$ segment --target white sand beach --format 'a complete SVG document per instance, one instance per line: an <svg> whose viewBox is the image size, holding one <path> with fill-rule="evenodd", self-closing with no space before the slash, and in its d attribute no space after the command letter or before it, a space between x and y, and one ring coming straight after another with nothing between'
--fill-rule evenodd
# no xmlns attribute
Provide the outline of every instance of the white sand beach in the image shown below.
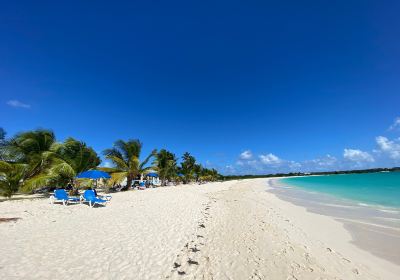
<svg viewBox="0 0 400 280"><path fill-rule="evenodd" d="M48 199L18 200L0 202L0 218L21 218L10 222L0 222L0 279L203 279L398 279L400 266L377 257L351 243L352 237L341 223L328 216L311 213L304 208L282 200L275 195L266 191L267 178L200 185L189 185L116 193L106 207L90 208L86 205L51 205Z"/></svg>

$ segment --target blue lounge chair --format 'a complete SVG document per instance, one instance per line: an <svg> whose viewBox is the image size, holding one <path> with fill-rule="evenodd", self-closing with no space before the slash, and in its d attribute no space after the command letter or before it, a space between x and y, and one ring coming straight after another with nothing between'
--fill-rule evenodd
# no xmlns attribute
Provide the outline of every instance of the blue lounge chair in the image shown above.
<svg viewBox="0 0 400 280"><path fill-rule="evenodd" d="M86 190L82 196L81 197L81 201L90 203L89 204L91 208L92 207L96 204L103 204L107 203L107 200L101 199L97 197L96 196L93 190Z"/></svg>
<svg viewBox="0 0 400 280"><path fill-rule="evenodd" d="M78 202L80 201L79 198L73 197L69 197L65 189L56 189L54 192L54 193L50 198L52 204L54 204L56 202L61 202L64 204L62 205L66 205L70 202Z"/></svg>

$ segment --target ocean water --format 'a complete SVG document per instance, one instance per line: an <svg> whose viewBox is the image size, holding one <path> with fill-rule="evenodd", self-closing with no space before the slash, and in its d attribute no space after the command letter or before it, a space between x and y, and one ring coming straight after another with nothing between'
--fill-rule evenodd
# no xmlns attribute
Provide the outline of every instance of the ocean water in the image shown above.
<svg viewBox="0 0 400 280"><path fill-rule="evenodd" d="M359 203L361 205L378 206L390 208L400 208L400 172L382 172L378 173L354 174L332 175L318 176L296 177L281 179L280 181L284 184L298 188L308 192L313 192L335 196L335 197L348 200Z"/></svg>
<svg viewBox="0 0 400 280"><path fill-rule="evenodd" d="M352 243L359 247L400 266L400 172L386 172L380 173L338 175L295 177L267 181L267 191L273 193L281 199L306 208L308 212L329 216L342 223L344 227L352 235Z"/></svg>

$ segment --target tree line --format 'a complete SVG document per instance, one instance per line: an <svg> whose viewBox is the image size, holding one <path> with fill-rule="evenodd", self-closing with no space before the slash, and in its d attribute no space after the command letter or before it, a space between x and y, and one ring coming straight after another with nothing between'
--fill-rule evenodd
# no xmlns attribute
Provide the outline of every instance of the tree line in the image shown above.
<svg viewBox="0 0 400 280"><path fill-rule="evenodd" d="M157 171L163 187L169 182L186 184L192 182L216 181L223 177L214 169L203 168L189 152L184 154L179 164L176 155L166 149L154 150L141 161L142 143L137 139L125 141L121 140L115 141L112 148L103 151L104 157L112 163L112 167L99 167L101 160L95 150L84 142L70 137L61 142L57 141L54 133L50 130L40 129L19 133L7 139L5 130L0 127L0 195L10 197L17 192L23 192L30 193L39 188L46 186L64 186L73 180L81 172L92 169L99 169L109 172L111 176L108 184L120 184L126 180L125 189L129 189L135 179L145 176L149 171Z"/></svg>
<svg viewBox="0 0 400 280"><path fill-rule="evenodd" d="M304 172L306 173L301 172L281 173L254 175L246 174L248 175L230 175L222 177L225 180L230 180L253 179L260 178L283 177L301 176L324 175L328 175L351 174L362 174L366 173L389 172L400 172L400 167L393 167L391 168L379 168L363 169L347 170L333 171L311 172Z"/></svg>

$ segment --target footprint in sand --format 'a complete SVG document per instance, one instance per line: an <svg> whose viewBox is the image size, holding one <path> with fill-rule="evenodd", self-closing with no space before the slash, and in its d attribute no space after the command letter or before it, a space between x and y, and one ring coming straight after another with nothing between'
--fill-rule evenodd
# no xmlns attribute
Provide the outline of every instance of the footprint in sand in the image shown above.
<svg viewBox="0 0 400 280"><path fill-rule="evenodd" d="M196 261L193 261L193 260L189 258L189 260L187 261L189 264L190 265L195 264L193 265L198 265L200 264Z"/></svg>
<svg viewBox="0 0 400 280"><path fill-rule="evenodd" d="M195 247L194 248L190 248L192 252L194 252L195 253L201 251Z"/></svg>

